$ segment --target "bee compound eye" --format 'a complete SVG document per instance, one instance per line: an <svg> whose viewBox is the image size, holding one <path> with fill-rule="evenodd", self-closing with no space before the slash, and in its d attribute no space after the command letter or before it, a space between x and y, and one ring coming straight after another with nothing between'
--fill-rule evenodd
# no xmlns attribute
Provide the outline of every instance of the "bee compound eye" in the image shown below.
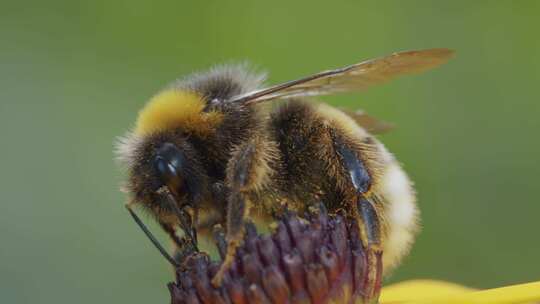
<svg viewBox="0 0 540 304"><path fill-rule="evenodd" d="M185 163L185 159L183 153L176 146L171 143L164 143L157 151L154 160L154 167L159 177L163 183L169 186L179 186L181 180L182 175L183 167Z"/></svg>
<svg viewBox="0 0 540 304"><path fill-rule="evenodd" d="M156 170L160 178L165 183L166 183L172 178L176 175L176 168L170 163L164 159L160 157L156 157L154 164Z"/></svg>

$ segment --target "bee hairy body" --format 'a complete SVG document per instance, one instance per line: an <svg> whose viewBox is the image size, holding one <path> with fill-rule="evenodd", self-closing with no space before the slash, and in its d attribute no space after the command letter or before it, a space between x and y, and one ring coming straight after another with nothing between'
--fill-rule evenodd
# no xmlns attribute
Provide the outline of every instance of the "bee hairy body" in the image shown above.
<svg viewBox="0 0 540 304"><path fill-rule="evenodd" d="M175 82L152 98L140 112L134 130L121 139L117 148L119 159L127 166L129 179L125 188L130 195L130 205L140 205L157 220L180 250L191 242L196 248L197 232L205 234L217 223L226 229L227 253L213 283L217 286L232 262L236 249L242 241L245 221L269 221L289 209L301 214L323 203L330 213L342 212L357 222L362 244L375 252L383 252L383 268L386 273L394 268L409 249L418 230L418 213L412 184L395 159L377 139L357 123L356 119L329 105L314 102L306 96L319 95L365 87L403 73L425 70L442 63L451 55L451 51L442 49L397 53L384 58L325 72L265 89L259 89L264 77L250 72L239 66L225 66ZM276 107L270 108L258 102L283 99ZM373 272L370 282L376 286L378 280Z"/></svg>
<svg viewBox="0 0 540 304"><path fill-rule="evenodd" d="M353 208L347 202L353 201L356 194L336 148L338 140L348 142L365 164L366 174L369 178L369 190L382 201L377 206L384 227L390 225L384 217L386 204L380 191L379 181L386 165L385 160L395 166L395 161L386 151L381 149L381 144L343 112L324 104L314 104L301 99L286 101L272 110L240 107L224 109L223 118L203 134L183 129L166 129L149 133L139 147L130 147L138 150L129 186L136 195L135 200L145 202L144 206L161 224L172 227L177 226L178 219L166 204L159 204L163 200L156 191L162 186L160 182L147 177L152 175L151 160L157 147L166 141L180 145L192 163L189 173L192 185L186 193L190 196L187 200L196 200L199 217L194 219L196 227L204 236L216 223L226 227L227 200L224 196L232 187L240 187L249 199L250 217L258 221L271 221L275 215L287 209L303 213L323 202L330 213ZM247 176L234 178L233 168L247 159L255 159L254 171ZM240 153L241 147L254 142L256 148L249 152L257 155L249 156ZM411 240L416 229L416 218L411 218L410 226ZM232 180L241 180L242 186L228 185ZM214 186L225 187L219 192L214 191ZM184 138L188 140L177 142L178 138ZM396 261L388 261L389 266ZM385 239L387 232L382 230ZM207 115L201 111L198 115ZM405 252L407 247L401 247Z"/></svg>

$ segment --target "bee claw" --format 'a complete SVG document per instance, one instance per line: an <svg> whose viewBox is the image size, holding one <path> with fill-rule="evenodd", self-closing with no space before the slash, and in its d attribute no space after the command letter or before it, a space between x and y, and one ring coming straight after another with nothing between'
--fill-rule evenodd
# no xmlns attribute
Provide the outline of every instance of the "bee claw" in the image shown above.
<svg viewBox="0 0 540 304"><path fill-rule="evenodd" d="M211 282L214 287L220 287L224 276L226 272L230 269L232 264L234 261L236 252L239 245L238 241L233 240L226 243L226 247L225 256L217 272L214 276Z"/></svg>
<svg viewBox="0 0 540 304"><path fill-rule="evenodd" d="M323 216L327 216L328 215L328 211L324 203L323 202L319 202L318 206L320 214L325 215Z"/></svg>
<svg viewBox="0 0 540 304"><path fill-rule="evenodd" d="M253 236L257 235L257 229L255 225L252 221L247 221L245 224L245 234L248 236Z"/></svg>
<svg viewBox="0 0 540 304"><path fill-rule="evenodd" d="M224 260L218 271L214 276L211 281L211 283L213 286L213 287L217 288L221 286L225 272L229 269L229 265L226 265L227 259L225 260ZM233 261L232 260L228 263L227 264L229 264Z"/></svg>
<svg viewBox="0 0 540 304"><path fill-rule="evenodd" d="M213 227L213 237L217 246L218 252L220 256L221 259L224 259L226 255L227 249L227 245L225 237L225 234L222 226L218 224Z"/></svg>

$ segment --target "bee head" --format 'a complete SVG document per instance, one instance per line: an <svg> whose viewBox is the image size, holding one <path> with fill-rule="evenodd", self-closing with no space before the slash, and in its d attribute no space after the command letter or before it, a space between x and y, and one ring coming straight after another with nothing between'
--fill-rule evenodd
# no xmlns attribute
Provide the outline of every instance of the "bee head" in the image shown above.
<svg viewBox="0 0 540 304"><path fill-rule="evenodd" d="M177 265L175 261L160 244L132 209L133 205L141 206L146 212L156 219L170 235L175 237L173 239L179 246L181 241L176 234L178 228L183 231L185 237L190 240L193 248L197 251L197 234L193 221L197 216L199 207L207 190L207 175L201 163L197 154L185 135L179 130L169 130L141 137L132 132L122 139L117 149L121 160L123 160L128 172L128 181L123 189L131 196L126 207L135 221L164 256L172 265Z"/></svg>
<svg viewBox="0 0 540 304"><path fill-rule="evenodd" d="M142 138L135 139L135 135L125 138L122 145L127 149L133 149L130 161L127 163L128 177L126 189L134 202L141 205L160 221L173 225L179 224L178 212L197 208L207 193L208 177L196 151L181 131L175 131L165 131ZM136 143L135 147L126 147L135 143L129 141L143 141Z"/></svg>

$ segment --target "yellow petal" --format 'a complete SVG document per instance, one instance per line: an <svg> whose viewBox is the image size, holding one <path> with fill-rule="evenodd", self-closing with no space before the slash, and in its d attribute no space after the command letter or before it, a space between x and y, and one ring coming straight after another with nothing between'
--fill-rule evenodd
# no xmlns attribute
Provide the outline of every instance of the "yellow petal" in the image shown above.
<svg viewBox="0 0 540 304"><path fill-rule="evenodd" d="M536 282L510 286L478 291L452 283L428 280L413 280L391 285L383 288L380 300L380 304L420 304L424 303L437 304L499 304L540 303L540 282Z"/></svg>
<svg viewBox="0 0 540 304"><path fill-rule="evenodd" d="M437 297L441 297L458 294L474 290L457 284L447 282L431 280L411 280L387 286L382 289L380 299L380 303L385 304L398 303L402 303L414 300L416 300Z"/></svg>

